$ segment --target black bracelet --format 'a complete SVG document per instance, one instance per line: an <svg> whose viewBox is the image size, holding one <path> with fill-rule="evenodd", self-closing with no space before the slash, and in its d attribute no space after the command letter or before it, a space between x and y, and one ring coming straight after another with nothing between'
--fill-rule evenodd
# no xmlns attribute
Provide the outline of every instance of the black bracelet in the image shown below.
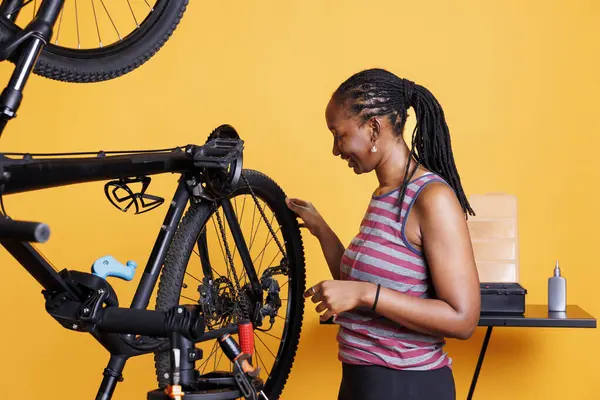
<svg viewBox="0 0 600 400"><path fill-rule="evenodd" d="M375 298L372 307L372 311L375 311L378 300L379 295L381 286L380 284L377 284L377 288Z"/></svg>

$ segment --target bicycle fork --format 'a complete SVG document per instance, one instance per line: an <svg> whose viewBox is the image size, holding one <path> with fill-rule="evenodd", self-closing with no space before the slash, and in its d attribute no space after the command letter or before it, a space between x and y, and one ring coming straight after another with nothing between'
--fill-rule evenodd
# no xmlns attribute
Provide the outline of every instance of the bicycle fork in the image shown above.
<svg viewBox="0 0 600 400"><path fill-rule="evenodd" d="M25 28L8 41L3 42L0 48L0 60L4 60L18 56L13 73L7 86L0 96L0 136L8 121L15 117L22 100L24 87L45 45L49 42L52 35L53 27L64 4L64 0L44 0L41 4L36 16ZM17 6L19 2L13 1L6 4ZM13 10L3 9L3 13L9 13ZM7 15L7 19L13 19L14 15ZM20 47L26 43L23 51L19 51Z"/></svg>

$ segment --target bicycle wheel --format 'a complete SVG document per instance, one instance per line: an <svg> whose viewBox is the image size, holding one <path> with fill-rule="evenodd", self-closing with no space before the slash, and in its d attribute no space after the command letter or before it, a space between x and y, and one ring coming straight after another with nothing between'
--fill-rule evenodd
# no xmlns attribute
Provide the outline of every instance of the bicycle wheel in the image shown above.
<svg viewBox="0 0 600 400"><path fill-rule="evenodd" d="M189 0L92 0L88 1L66 0L53 31L52 40L43 50L33 70L35 74L60 81L82 83L105 81L127 74L143 64L156 54L171 36L183 16ZM28 1L3 0L0 6L7 24L15 23L17 32L29 23L39 8L40 1L26 2ZM21 4L22 8L15 7L15 3Z"/></svg>
<svg viewBox="0 0 600 400"><path fill-rule="evenodd" d="M261 281L265 296L261 309L265 314L262 326L255 327L255 352L252 363L261 368L260 376L265 382L265 393L271 399L277 399L283 390L294 361L301 329L304 307L303 293L305 289L305 266L303 244L296 217L284 203L285 195L278 185L262 173L245 169L234 190L229 196L252 259L257 274ZM166 310L179 304L201 304L208 331L237 321L236 313L245 307L253 307L247 296L249 284L239 253L221 207L193 204L187 211L175 235L161 274L157 298L157 310ZM223 354L215 339L197 344L203 349L204 357L195 364L200 375L213 371L229 371L231 364ZM155 353L155 363L159 387L165 387L169 381L170 366L168 353ZM266 287L278 287L280 302L279 310L274 296L267 296ZM287 264L287 275L277 268ZM266 280L271 273L275 282ZM257 310L252 308L250 315Z"/></svg>

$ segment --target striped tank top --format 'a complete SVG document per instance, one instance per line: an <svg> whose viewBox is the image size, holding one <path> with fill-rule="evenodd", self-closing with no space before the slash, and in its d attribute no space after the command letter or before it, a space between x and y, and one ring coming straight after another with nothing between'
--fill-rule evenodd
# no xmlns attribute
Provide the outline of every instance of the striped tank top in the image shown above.
<svg viewBox="0 0 600 400"><path fill-rule="evenodd" d="M410 182L403 200L400 220L396 217L401 208L397 205L400 189L378 196L373 195L361 223L359 231L343 254L341 261L340 279L378 283L383 287L399 291L411 296L426 298L433 296L433 289L427 264L422 253L409 244L404 231L407 216L421 190L428 184L436 181L446 183L438 174L427 173ZM417 370L429 370L451 365L452 360L443 349L446 341L442 338L429 336L413 331L366 308L359 307L339 314L334 321L339 327L337 338L339 347L338 360L350 364L374 364L394 369Z"/></svg>

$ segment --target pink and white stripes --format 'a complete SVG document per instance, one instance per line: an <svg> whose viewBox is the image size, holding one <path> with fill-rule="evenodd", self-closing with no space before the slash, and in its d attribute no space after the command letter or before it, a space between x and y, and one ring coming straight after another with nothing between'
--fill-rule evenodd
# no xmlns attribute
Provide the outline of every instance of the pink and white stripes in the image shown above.
<svg viewBox="0 0 600 400"><path fill-rule="evenodd" d="M412 296L426 298L431 296L432 290L428 268L422 253L410 245L406 239L404 232L406 217L421 190L430 182L445 182L439 175L428 173L409 183L403 202L400 221L397 217L401 207L397 206L399 189L379 196L372 196L358 233L353 239L343 255L341 262L341 279L364 281L380 284L384 287L399 291ZM424 370L439 368L452 364L452 360L443 349L445 342L443 338L432 337L408 329L367 309L358 308L351 311L340 313L334 322L340 326L337 338L339 346L338 358L343 362L351 364L375 364L395 369Z"/></svg>

